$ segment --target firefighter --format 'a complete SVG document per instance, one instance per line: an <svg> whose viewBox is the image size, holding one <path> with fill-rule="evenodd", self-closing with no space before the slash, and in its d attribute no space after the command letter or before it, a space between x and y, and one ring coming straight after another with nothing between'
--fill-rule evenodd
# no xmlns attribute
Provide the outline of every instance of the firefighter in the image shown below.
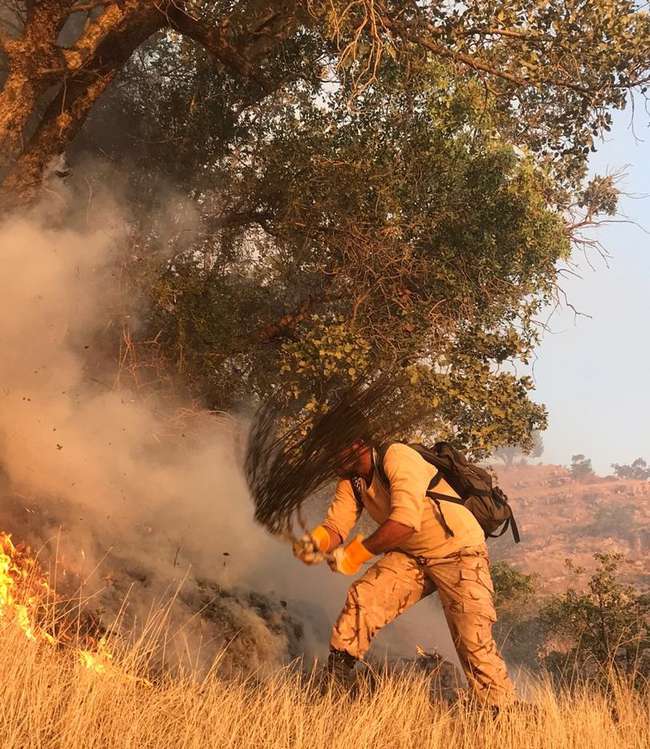
<svg viewBox="0 0 650 749"><path fill-rule="evenodd" d="M496 620L494 594L484 533L474 515L463 505L452 501L432 502L425 493L438 470L407 444L391 444L383 458L383 478L376 467L377 453L370 440L360 439L337 455L338 482L334 498L323 522L294 544L294 555L307 565L322 561L327 554L332 570L345 575L355 575L366 562L379 557L349 589L345 603L332 631L328 666L333 675L347 682L352 676L356 662L364 657L378 631L421 599L437 591L462 666L469 684L480 701L497 707L514 701L514 689L492 635L492 627ZM358 535L344 545L364 509L379 526L368 538ZM459 498L442 478L436 485L436 494Z"/></svg>

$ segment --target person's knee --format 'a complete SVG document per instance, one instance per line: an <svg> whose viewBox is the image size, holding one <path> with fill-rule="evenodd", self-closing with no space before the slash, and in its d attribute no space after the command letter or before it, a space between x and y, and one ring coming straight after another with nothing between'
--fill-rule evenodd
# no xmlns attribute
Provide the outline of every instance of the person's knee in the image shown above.
<svg viewBox="0 0 650 749"><path fill-rule="evenodd" d="M489 614L465 613L459 613L449 623L451 636L456 648L470 654L490 653L497 650L492 631L494 620Z"/></svg>
<svg viewBox="0 0 650 749"><path fill-rule="evenodd" d="M358 610L365 610L371 605L375 597L375 586L366 580L360 579L350 586L347 596L347 603L352 607Z"/></svg>

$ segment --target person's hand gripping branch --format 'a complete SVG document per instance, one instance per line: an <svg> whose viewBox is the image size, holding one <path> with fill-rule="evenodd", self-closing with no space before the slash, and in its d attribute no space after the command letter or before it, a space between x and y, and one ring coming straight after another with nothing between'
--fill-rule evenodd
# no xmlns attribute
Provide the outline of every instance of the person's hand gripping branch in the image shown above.
<svg viewBox="0 0 650 749"><path fill-rule="evenodd" d="M347 575L355 575L362 566L376 555L395 547L413 533L413 529L395 521L387 520L372 534L366 540L360 533L345 547L341 545L342 539L332 531L320 525L304 535L292 545L294 556L305 564L312 565L327 561L332 571Z"/></svg>
<svg viewBox="0 0 650 749"><path fill-rule="evenodd" d="M324 561L328 552L341 541L333 539L330 531L320 524L293 543L293 552L294 556L305 564L310 565L318 564Z"/></svg>
<svg viewBox="0 0 650 749"><path fill-rule="evenodd" d="M347 575L354 575L365 562L370 560L374 555L365 548L362 542L363 536L359 535L349 544L343 548L339 539L332 538L332 533L322 526L318 526L293 543L293 555L305 564L310 565L318 564L326 560L332 571ZM333 552L329 553L332 548Z"/></svg>

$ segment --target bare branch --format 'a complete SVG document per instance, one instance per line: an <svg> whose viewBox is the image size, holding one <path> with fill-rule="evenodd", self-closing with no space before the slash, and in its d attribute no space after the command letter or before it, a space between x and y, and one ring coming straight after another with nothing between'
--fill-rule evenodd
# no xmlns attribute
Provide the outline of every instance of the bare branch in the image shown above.
<svg viewBox="0 0 650 749"><path fill-rule="evenodd" d="M145 0L113 0L107 4L104 12L88 23L82 34L71 48L62 51L68 72L79 71L97 59L100 48L111 57L116 56L107 49L111 41L118 42L117 36L119 33L119 44L112 45L117 49L127 51L123 54L117 54L121 62L125 61L135 48L129 42L129 36L137 28L142 27L148 30L146 38L164 25L164 20L155 5Z"/></svg>
<svg viewBox="0 0 650 749"><path fill-rule="evenodd" d="M90 12L94 10L99 7L106 6L110 5L114 0L94 0L90 2L80 2L73 5L70 9L70 13Z"/></svg>

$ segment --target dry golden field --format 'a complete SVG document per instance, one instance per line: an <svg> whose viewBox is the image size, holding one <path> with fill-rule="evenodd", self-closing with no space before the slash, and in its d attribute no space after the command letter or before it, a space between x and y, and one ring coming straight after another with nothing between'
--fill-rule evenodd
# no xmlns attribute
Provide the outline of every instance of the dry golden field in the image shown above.
<svg viewBox="0 0 650 749"><path fill-rule="evenodd" d="M0 749L73 749L99 747L167 749L221 748L369 749L439 747L446 749L560 749L648 749L650 745L650 690L635 690L620 682L600 691L586 686L557 692L545 681L525 685L529 702L494 715L460 699L450 705L437 697L428 674L415 668L403 674L371 674L352 695L331 686L318 667L307 676L297 663L274 671L225 679L219 672L219 658L203 678L192 666L171 670L160 665L180 661L167 657L174 634L164 607L148 619L136 640L99 635L86 615L71 616L75 607L62 607L27 549L16 548L5 533L0 536ZM188 665L201 660L189 645L183 661Z"/></svg>
<svg viewBox="0 0 650 749"><path fill-rule="evenodd" d="M375 688L352 698L308 685L295 669L280 670L271 676L225 681L214 675L198 683L190 677L165 677L150 683L130 677L142 664L144 654L136 650L117 656L99 672L85 667L74 648L60 649L46 641L29 641L14 624L5 623L0 630L0 666L1 670L0 731L2 749L106 747L192 748L215 747L274 747L364 749L394 747L441 747L445 749L496 749L531 748L621 749L650 747L650 704L648 697L619 686L609 698L586 689L556 695L546 684L533 689L532 699L538 709L518 709L495 718L470 708L448 707L431 700L425 675L383 677Z"/></svg>

